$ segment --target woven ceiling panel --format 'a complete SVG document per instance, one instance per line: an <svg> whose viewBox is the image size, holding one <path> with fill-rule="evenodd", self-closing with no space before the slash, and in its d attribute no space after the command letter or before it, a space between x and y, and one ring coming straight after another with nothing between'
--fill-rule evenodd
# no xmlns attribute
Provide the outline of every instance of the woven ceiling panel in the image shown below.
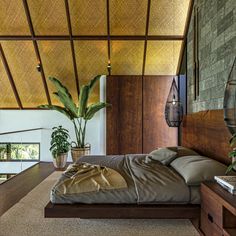
<svg viewBox="0 0 236 236"><path fill-rule="evenodd" d="M1 0L0 3L0 35L29 35L30 33L28 25L26 16L25 15L24 8L22 2L22 0Z"/></svg>
<svg viewBox="0 0 236 236"><path fill-rule="evenodd" d="M68 28L66 15L65 6L64 0L28 0L28 3L32 20L36 36L37 35L68 35Z"/></svg>
<svg viewBox="0 0 236 236"><path fill-rule="evenodd" d="M26 41L3 41L2 46L7 60L14 80L22 103L23 107L35 107L46 102L46 96L42 81L41 75L36 69L37 64L37 60L32 42Z"/></svg>
<svg viewBox="0 0 236 236"><path fill-rule="evenodd" d="M71 19L72 26L72 30L74 35L106 35L107 33L107 26L106 5L106 0L70 0L69 3Z"/></svg>
<svg viewBox="0 0 236 236"><path fill-rule="evenodd" d="M77 92L73 66L71 50L69 41L39 41L38 43L41 57L43 64L43 66L47 80L48 85L52 101L52 103L56 105L60 104L56 98L51 94L56 90L54 86L48 79L49 76L55 77L61 81L69 90L73 98L76 102L78 97Z"/></svg>
<svg viewBox="0 0 236 236"><path fill-rule="evenodd" d="M169 1L165 0L152 0L151 3L150 17L149 24L149 35L182 35L184 34L184 30L187 14L188 9L190 0L173 0Z"/></svg>
<svg viewBox="0 0 236 236"><path fill-rule="evenodd" d="M93 78L97 75L101 74L107 74L107 64L108 60L107 55L108 55L107 50L107 41L74 41L75 43L75 47L77 66L79 76L80 86L87 83ZM90 102L98 102L99 100L99 82L91 95L89 103Z"/></svg>
<svg viewBox="0 0 236 236"><path fill-rule="evenodd" d="M144 35L145 33L146 20L147 8L147 0L110 0L110 30L112 35Z"/></svg>
<svg viewBox="0 0 236 236"><path fill-rule="evenodd" d="M144 42L142 41L131 41L127 40L125 41L111 41L111 61L112 71L111 71L113 75L138 75L142 74L143 57L144 49Z"/></svg>
<svg viewBox="0 0 236 236"><path fill-rule="evenodd" d="M8 78L1 59L0 57L0 108L14 108L18 107L14 94L12 89Z"/></svg>
<svg viewBox="0 0 236 236"><path fill-rule="evenodd" d="M146 66L145 71L145 75L175 75L176 73L178 62L181 47L182 41L148 41L147 45Z"/></svg>

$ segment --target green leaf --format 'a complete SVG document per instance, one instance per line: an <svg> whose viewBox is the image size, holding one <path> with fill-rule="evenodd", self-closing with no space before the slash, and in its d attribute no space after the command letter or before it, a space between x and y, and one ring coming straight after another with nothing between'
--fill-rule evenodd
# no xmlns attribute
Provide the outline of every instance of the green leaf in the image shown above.
<svg viewBox="0 0 236 236"><path fill-rule="evenodd" d="M233 147L236 143L236 134L234 134L230 140L230 146Z"/></svg>
<svg viewBox="0 0 236 236"><path fill-rule="evenodd" d="M226 171L226 175L227 174L232 170L235 165L236 167L236 161L235 161L230 165L229 165Z"/></svg>
<svg viewBox="0 0 236 236"><path fill-rule="evenodd" d="M100 110L108 106L110 106L110 104L102 102L98 102L100 103L93 104L89 106L86 112L85 117L85 118L83 119L88 120L92 119L95 114Z"/></svg>
<svg viewBox="0 0 236 236"><path fill-rule="evenodd" d="M69 111L62 107L54 105L41 105L39 106L38 107L38 108L47 109L54 110L59 112L65 115L71 120L74 118L73 116Z"/></svg>
<svg viewBox="0 0 236 236"><path fill-rule="evenodd" d="M49 80L53 83L57 90L58 91L53 94L57 97L58 100L62 102L62 103L65 107L66 108L76 117L77 115L77 108L73 100L71 95L66 87L57 79L53 77L49 77Z"/></svg>
<svg viewBox="0 0 236 236"><path fill-rule="evenodd" d="M61 91L63 94L72 99L72 97L70 93L66 87L57 79L54 77L49 77L49 80L53 83L57 90L57 91Z"/></svg>
<svg viewBox="0 0 236 236"><path fill-rule="evenodd" d="M98 75L92 79L88 85L90 89L90 93L92 91L94 87L97 82L98 81L99 81L102 75Z"/></svg>
<svg viewBox="0 0 236 236"><path fill-rule="evenodd" d="M79 103L79 107L78 114L79 112L79 117L84 117L85 115L85 114L87 107L88 100L89 96L89 92L90 88L88 85L83 85L80 90Z"/></svg>
<svg viewBox="0 0 236 236"><path fill-rule="evenodd" d="M236 150L234 150L230 152L229 155L230 158L236 157Z"/></svg>

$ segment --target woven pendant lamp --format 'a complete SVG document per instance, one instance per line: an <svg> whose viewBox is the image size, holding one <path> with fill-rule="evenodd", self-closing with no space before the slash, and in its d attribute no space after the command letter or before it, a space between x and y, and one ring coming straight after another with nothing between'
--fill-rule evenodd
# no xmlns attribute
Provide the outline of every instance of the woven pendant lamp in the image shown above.
<svg viewBox="0 0 236 236"><path fill-rule="evenodd" d="M234 62L229 74L228 80L226 86L224 97L224 106L223 104L224 112L224 120L226 124L226 125L231 133L231 134L235 134L236 132L236 59L234 59Z"/></svg>
<svg viewBox="0 0 236 236"><path fill-rule="evenodd" d="M183 117L183 107L180 101L180 98L177 85L174 77L172 83L170 90L166 103L165 108L165 118L167 123L169 127L179 127L182 121Z"/></svg>

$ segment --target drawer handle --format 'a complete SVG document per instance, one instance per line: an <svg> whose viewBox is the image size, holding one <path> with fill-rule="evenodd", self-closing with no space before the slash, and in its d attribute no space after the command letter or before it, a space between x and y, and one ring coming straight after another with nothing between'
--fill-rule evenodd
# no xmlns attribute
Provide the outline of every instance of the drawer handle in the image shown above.
<svg viewBox="0 0 236 236"><path fill-rule="evenodd" d="M213 218L208 212L208 218L211 223L213 223Z"/></svg>

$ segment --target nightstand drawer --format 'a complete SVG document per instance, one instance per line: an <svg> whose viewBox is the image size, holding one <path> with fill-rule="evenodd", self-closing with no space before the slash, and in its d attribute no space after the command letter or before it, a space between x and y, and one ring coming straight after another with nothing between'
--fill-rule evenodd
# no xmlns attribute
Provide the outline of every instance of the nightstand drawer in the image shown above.
<svg viewBox="0 0 236 236"><path fill-rule="evenodd" d="M201 207L204 211L209 217L211 221L215 223L218 227L222 228L223 224L222 219L222 206L217 201L212 194L207 193L205 192L201 192L202 196L201 194L202 199L201 203Z"/></svg>
<svg viewBox="0 0 236 236"><path fill-rule="evenodd" d="M201 212L201 229L205 235L206 236L222 236L223 234L222 230L216 225L212 219L213 218L202 209Z"/></svg>

